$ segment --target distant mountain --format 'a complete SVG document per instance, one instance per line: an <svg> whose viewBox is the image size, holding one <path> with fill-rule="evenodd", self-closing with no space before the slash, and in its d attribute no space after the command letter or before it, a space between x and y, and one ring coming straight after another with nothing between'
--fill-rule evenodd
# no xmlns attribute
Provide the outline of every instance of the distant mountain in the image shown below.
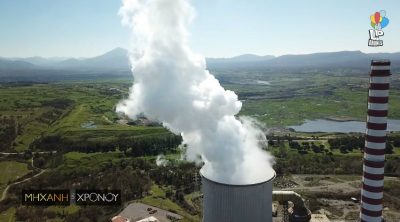
<svg viewBox="0 0 400 222"><path fill-rule="evenodd" d="M130 65L127 49L117 48L102 55L91 58L67 58L69 59L53 58L32 57L28 58L0 58L0 82L25 81L36 81L41 82L67 80L95 79L105 77L110 78L131 76Z"/></svg>
<svg viewBox="0 0 400 222"><path fill-rule="evenodd" d="M255 62L266 61L275 58L274 56L266 55L267 56L262 56L251 54L244 54L242 55L241 55L229 58L207 58L207 63L222 63L241 62L239 63L246 62Z"/></svg>
<svg viewBox="0 0 400 222"><path fill-rule="evenodd" d="M100 69L105 70L130 70L130 63L128 57L128 50L121 48L116 48L99 56L94 57L90 58L63 58L59 57L49 58L39 57L17 58L0 58L2 62L6 60L10 67L14 64L16 69L26 68L47 69L80 70L78 69L87 70L96 70ZM16 63L21 62L29 63L29 65L22 63ZM7 68L4 64L2 68ZM16 66L21 65L18 67Z"/></svg>
<svg viewBox="0 0 400 222"><path fill-rule="evenodd" d="M207 68L211 70L222 70L226 69L233 70L270 70L274 69L285 70L290 72L294 71L315 69L320 70L328 69L329 70L335 69L339 70L344 69L363 70L363 72L369 68L371 59L390 59L392 62L392 69L400 69L400 53L373 53L367 54L360 51L341 51L296 55L285 55L277 57L268 55L264 56L260 56L252 54L246 54L228 58L206 58ZM90 58L46 58L40 57L18 58L0 58L0 77L12 79L18 76L20 80L23 76L37 79L40 75L53 78L60 76L73 76L83 78L88 75L97 76L117 76L131 76L131 70L127 50L122 48L116 48L104 54Z"/></svg>
<svg viewBox="0 0 400 222"><path fill-rule="evenodd" d="M9 60L7 59L0 58L0 69L5 70L10 70L27 69L34 69L35 67L36 66L31 63L22 61Z"/></svg>
<svg viewBox="0 0 400 222"><path fill-rule="evenodd" d="M69 59L56 63L51 66L65 69L92 69L115 70L130 70L130 64L128 56L128 50L121 48L116 48L102 55L96 57L84 59Z"/></svg>
<svg viewBox="0 0 400 222"><path fill-rule="evenodd" d="M227 68L231 69L236 68L248 69L277 68L291 69L302 68L355 68L368 69L370 64L370 60L375 59L391 59L393 67L400 67L400 53L375 53L367 54L360 51L341 51L337 52L329 52L308 54L292 55L285 55L277 57L266 56L244 55L227 59L207 59L207 65L209 69L223 69Z"/></svg>
<svg viewBox="0 0 400 222"><path fill-rule="evenodd" d="M12 58L12 60L15 60L27 62L37 66L49 66L56 63L68 59L64 57L57 57L47 58L36 56L35 57L19 58Z"/></svg>
<svg viewBox="0 0 400 222"><path fill-rule="evenodd" d="M365 54L360 51L342 51L338 52L334 52L318 53L299 55L286 55L280 56L273 60L269 61L266 65L274 66L307 67L313 67L336 66L352 66L357 65L361 62L368 61L369 55Z"/></svg>
<svg viewBox="0 0 400 222"><path fill-rule="evenodd" d="M371 58L378 59L388 59L392 61L393 62L398 62L400 57L400 52L396 52L398 53L372 53L368 54Z"/></svg>

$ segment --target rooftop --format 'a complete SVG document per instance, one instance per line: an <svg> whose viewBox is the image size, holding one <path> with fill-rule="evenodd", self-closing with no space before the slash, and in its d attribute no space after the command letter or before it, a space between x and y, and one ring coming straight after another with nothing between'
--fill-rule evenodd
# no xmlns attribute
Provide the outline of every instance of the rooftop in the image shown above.
<svg viewBox="0 0 400 222"><path fill-rule="evenodd" d="M155 221L164 222L169 222L173 220L181 220L183 217L179 215L162 209L145 204L141 203L130 203L121 213L120 211L119 216L121 216L130 220L130 222L135 222L139 221L144 222L144 221L148 222L152 222L155 220L148 220L151 219L158 219Z"/></svg>

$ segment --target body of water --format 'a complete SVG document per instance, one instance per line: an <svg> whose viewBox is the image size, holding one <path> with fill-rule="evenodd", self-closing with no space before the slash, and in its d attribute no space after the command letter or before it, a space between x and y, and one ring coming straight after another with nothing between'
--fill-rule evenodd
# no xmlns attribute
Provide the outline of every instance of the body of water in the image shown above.
<svg viewBox="0 0 400 222"><path fill-rule="evenodd" d="M264 85L270 85L272 84L268 81L258 80L257 81L256 80L257 84Z"/></svg>
<svg viewBox="0 0 400 222"><path fill-rule="evenodd" d="M86 122L81 124L81 128L87 128L88 129L97 128L97 127L93 121L88 121L90 122Z"/></svg>
<svg viewBox="0 0 400 222"><path fill-rule="evenodd" d="M366 129L366 123L359 121L335 121L323 119L318 119L316 120L306 120L306 122L301 125L295 126L288 126L288 128L292 128L296 131L301 132L337 132L344 133L357 132L364 133ZM400 120L396 120L388 119L388 131L400 131Z"/></svg>

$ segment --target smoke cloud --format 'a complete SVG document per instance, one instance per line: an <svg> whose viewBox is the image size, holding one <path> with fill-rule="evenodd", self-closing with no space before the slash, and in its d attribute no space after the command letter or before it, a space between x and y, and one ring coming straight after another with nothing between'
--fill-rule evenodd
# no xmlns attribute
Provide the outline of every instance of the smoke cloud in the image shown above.
<svg viewBox="0 0 400 222"><path fill-rule="evenodd" d="M194 11L187 0L123 0L123 5L118 13L122 16L122 23L131 28L133 38L132 43L135 47L130 56L134 78L134 83L130 90L129 98L120 102L117 107L117 112L123 112L131 118L135 118L137 114L143 113L150 119L157 120L173 132L182 135L184 142L188 147L186 157L193 161L199 161L199 156L204 163L202 174L208 178L219 182L237 184L244 184L260 182L270 178L275 174L271 167L272 157L266 152L262 150L259 141L266 141L265 136L249 119L238 119L234 116L240 111L242 105L235 93L222 87L217 79L206 70L205 58L192 52L188 45L188 37L187 26L193 17Z"/></svg>

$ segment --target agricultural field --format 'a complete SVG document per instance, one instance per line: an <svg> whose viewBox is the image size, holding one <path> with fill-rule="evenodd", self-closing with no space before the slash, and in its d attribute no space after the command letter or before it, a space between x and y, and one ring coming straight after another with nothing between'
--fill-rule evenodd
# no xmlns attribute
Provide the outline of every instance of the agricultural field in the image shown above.
<svg viewBox="0 0 400 222"><path fill-rule="evenodd" d="M0 212L0 221L10 222L14 222L15 220L15 215L14 217L16 210L16 209L12 207L4 211Z"/></svg>
<svg viewBox="0 0 400 222"><path fill-rule="evenodd" d="M28 164L26 163L14 161L0 161L0 168L2 172L0 174L0 200L4 200L2 199L5 198L6 193L5 192L6 187L11 183L16 180L31 172L32 171L28 168ZM11 222L15 221L15 217L14 215L16 211L15 207L11 207L6 210L1 212L0 213L0 221L4 221Z"/></svg>
<svg viewBox="0 0 400 222"><path fill-rule="evenodd" d="M94 83L78 82L70 82L68 83L36 84L14 85L10 84L0 85L0 119L7 120L10 129L16 132L9 138L4 138L9 140L11 146L7 148L3 148L3 151L19 152L28 150L32 142L48 135L59 135L72 141L83 140L97 140L102 142L120 137L149 136L147 135L171 134L162 127L131 126L126 124L120 124L116 122L120 118L115 112L115 106L126 94L129 86L123 83L106 83L98 82ZM4 136L0 130L0 136ZM8 130L6 127L3 131Z"/></svg>
<svg viewBox="0 0 400 222"><path fill-rule="evenodd" d="M278 75L253 77L245 83L232 83L232 81L225 82L225 87L236 92L243 103L243 108L240 113L240 115L252 116L271 127L278 127L301 124L305 120L323 119L325 118L343 120L364 120L366 113L366 102L368 91L368 83L369 79L367 74L358 76L341 76L321 74L317 74ZM390 109L389 118L396 119L400 119L400 103L396 102L400 100L400 87L399 74L394 74L392 78L389 105ZM268 83L268 85L256 83L261 80Z"/></svg>
<svg viewBox="0 0 400 222"><path fill-rule="evenodd" d="M1 194L2 196L4 190L8 183L10 183L27 174L32 171L28 169L28 167L27 163L23 163L15 161L0 161L0 168L2 172L0 175L0 196Z"/></svg>

